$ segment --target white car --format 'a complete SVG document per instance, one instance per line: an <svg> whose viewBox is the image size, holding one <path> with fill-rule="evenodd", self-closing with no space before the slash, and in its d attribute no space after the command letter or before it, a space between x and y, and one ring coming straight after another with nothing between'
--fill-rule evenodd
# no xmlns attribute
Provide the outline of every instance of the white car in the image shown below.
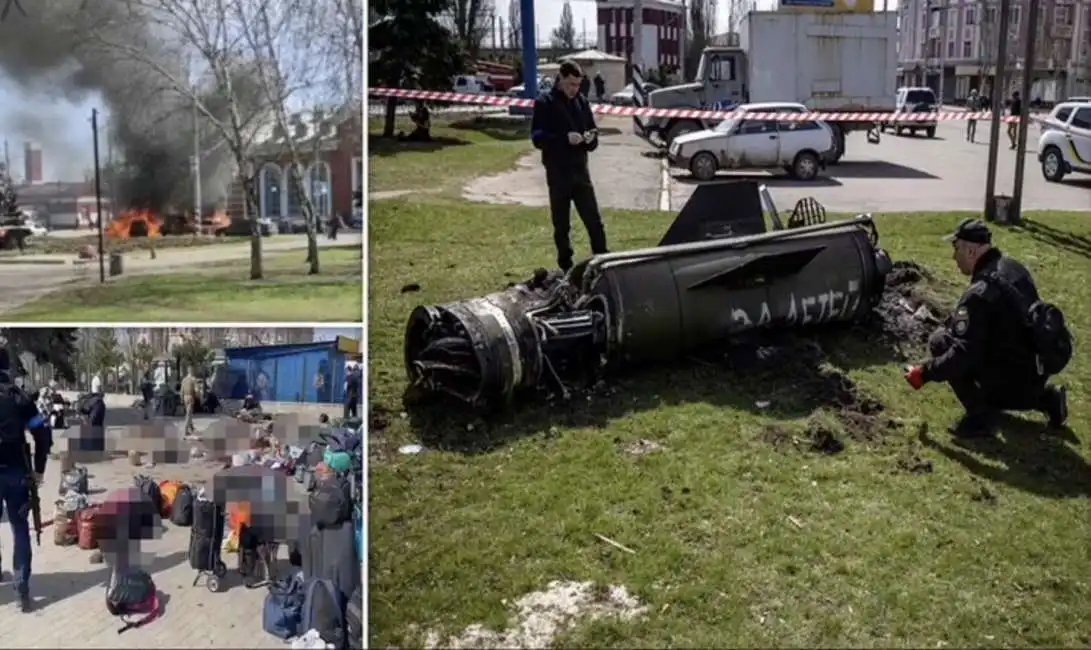
<svg viewBox="0 0 1091 650"><path fill-rule="evenodd" d="M1079 102L1066 102L1056 106L1047 121L1048 127L1044 127L1039 139L1038 156L1044 178L1052 182L1060 182L1069 173L1091 174L1091 104Z"/></svg>
<svg viewBox="0 0 1091 650"><path fill-rule="evenodd" d="M809 181L815 179L835 145L834 135L828 125L820 121L787 121L746 119L746 113L804 113L809 110L803 104L778 102L745 104L736 108L731 117L711 129L676 136L668 149L668 160L672 166L688 169L696 179L703 181L711 180L719 170L759 169L784 169L795 179Z"/></svg>
<svg viewBox="0 0 1091 650"><path fill-rule="evenodd" d="M45 236L49 235L49 230L39 222L33 219L28 219L24 222L24 226L30 231L30 235L35 236Z"/></svg>

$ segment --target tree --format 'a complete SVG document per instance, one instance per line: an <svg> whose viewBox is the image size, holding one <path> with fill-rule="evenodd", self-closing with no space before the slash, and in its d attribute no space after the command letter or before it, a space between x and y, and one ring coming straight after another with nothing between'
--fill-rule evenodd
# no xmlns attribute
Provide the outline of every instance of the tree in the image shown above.
<svg viewBox="0 0 1091 650"><path fill-rule="evenodd" d="M691 75L697 70L703 49L710 43L716 22L716 5L714 0L693 0L690 5L689 32L687 41L686 64L685 68Z"/></svg>
<svg viewBox="0 0 1091 650"><path fill-rule="evenodd" d="M575 50L575 43L576 33L573 14L570 2L566 0L563 5L559 23L557 27L553 29L551 37L551 44L555 49Z"/></svg>
<svg viewBox="0 0 1091 650"><path fill-rule="evenodd" d="M125 332L123 349L126 364L128 368L129 390L132 394L138 391L141 377L151 368L156 354L149 342L138 330L130 329Z"/></svg>
<svg viewBox="0 0 1091 650"><path fill-rule="evenodd" d="M464 63L463 51L458 41L448 29L441 24L440 17L450 10L450 0L380 0L370 5L381 18L370 25L368 31L369 79L372 84L394 88L411 88L440 89L451 87L451 77L462 71ZM392 97L387 100L383 137L394 137L397 98Z"/></svg>
<svg viewBox="0 0 1091 650"><path fill-rule="evenodd" d="M77 378L78 353L77 346L78 334L76 328L0 328L0 335L7 347L13 373L20 374L25 372L20 357L28 353L40 364L49 365L57 376L67 382L75 382Z"/></svg>
<svg viewBox="0 0 1091 650"><path fill-rule="evenodd" d="M521 47L522 26L521 21L521 0L509 0L508 9L508 26L507 24L509 45L512 49L519 50Z"/></svg>
<svg viewBox="0 0 1091 650"><path fill-rule="evenodd" d="M183 334L181 342L171 347L171 355L179 361L179 372L184 373L188 370L192 369L195 375L199 377L205 376L214 357L214 351L200 334L194 333Z"/></svg>
<svg viewBox="0 0 1091 650"><path fill-rule="evenodd" d="M453 0L452 7L450 14L445 22L468 55L474 58L478 56L482 42L491 29L496 7L494 0Z"/></svg>
<svg viewBox="0 0 1091 650"><path fill-rule="evenodd" d="M104 390L107 384L111 382L111 378L116 381L119 369L124 360L124 356L120 350L115 330L111 328L94 328L87 331L91 345L90 350L89 367L93 373L101 376Z"/></svg>
<svg viewBox="0 0 1091 650"><path fill-rule="evenodd" d="M110 53L153 78L199 116L200 129L214 140L211 150L227 149L231 165L230 174L241 182L251 229L251 279L263 278L262 245L257 176L254 161L259 146L265 145L271 127L277 132L280 147L295 162L309 146L315 146L313 134L288 127L288 105L314 105L325 101L343 107L348 96L358 97L361 89L351 61L360 61L363 40L344 22L362 11L359 1L346 5L347 0L218 0L206 4L189 0L119 0L114 3L82 3L78 12L90 15L102 5L114 5L110 19L81 24L83 45ZM291 185L302 198L300 207L307 225L311 273L318 271L314 207L300 175L289 174ZM171 44L178 58L164 61L162 41ZM150 161L128 161L162 174ZM132 37L139 25L141 38Z"/></svg>

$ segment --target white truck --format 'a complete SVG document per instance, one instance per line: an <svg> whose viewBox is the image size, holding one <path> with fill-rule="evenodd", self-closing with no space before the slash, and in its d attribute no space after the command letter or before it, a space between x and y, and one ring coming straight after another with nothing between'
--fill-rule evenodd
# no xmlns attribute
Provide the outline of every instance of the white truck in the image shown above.
<svg viewBox="0 0 1091 650"><path fill-rule="evenodd" d="M896 99L896 16L895 12L825 13L780 10L748 12L739 23L739 47L707 47L703 52L694 82L664 88L636 97L639 105L654 108L729 110L742 103L798 102L817 112L856 113L893 113ZM677 117L634 117L634 130L647 140L666 146L680 134L711 128L715 122ZM845 134L854 131L868 131L869 141L878 142L877 124L871 121L825 120L835 133L836 151L828 162L836 163L845 153ZM633 71L639 81L639 70Z"/></svg>

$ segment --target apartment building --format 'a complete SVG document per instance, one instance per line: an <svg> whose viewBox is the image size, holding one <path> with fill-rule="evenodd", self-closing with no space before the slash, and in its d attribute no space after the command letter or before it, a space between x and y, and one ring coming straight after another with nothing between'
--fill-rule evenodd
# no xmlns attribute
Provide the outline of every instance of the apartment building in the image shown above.
<svg viewBox="0 0 1091 650"><path fill-rule="evenodd" d="M942 78L942 95L946 102L964 98L975 88L985 92L1002 85L1005 95L1021 83L1029 3L1025 0L1013 0L1008 35L1007 74L1000 84L994 83L999 35L999 0L901 0L900 7L899 79L900 85L927 85L939 92ZM1032 98L1057 101L1069 96L1091 94L1091 0L1040 0Z"/></svg>

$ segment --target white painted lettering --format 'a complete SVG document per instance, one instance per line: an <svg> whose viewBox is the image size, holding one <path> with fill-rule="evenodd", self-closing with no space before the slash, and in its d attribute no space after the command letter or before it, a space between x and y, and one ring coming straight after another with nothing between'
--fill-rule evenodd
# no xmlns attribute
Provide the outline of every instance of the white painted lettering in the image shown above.
<svg viewBox="0 0 1091 650"><path fill-rule="evenodd" d="M761 308L761 312L758 321L758 327L766 326L770 323L772 319L771 315L771 311L767 302L763 301Z"/></svg>
<svg viewBox="0 0 1091 650"><path fill-rule="evenodd" d="M801 324L805 325L813 322L813 317L809 312L809 308L812 308L816 302L816 297L804 297L801 301L801 307L802 317Z"/></svg>
<svg viewBox="0 0 1091 650"><path fill-rule="evenodd" d="M752 327L752 322L745 310L738 308L734 308L731 315L736 324L742 327Z"/></svg>

